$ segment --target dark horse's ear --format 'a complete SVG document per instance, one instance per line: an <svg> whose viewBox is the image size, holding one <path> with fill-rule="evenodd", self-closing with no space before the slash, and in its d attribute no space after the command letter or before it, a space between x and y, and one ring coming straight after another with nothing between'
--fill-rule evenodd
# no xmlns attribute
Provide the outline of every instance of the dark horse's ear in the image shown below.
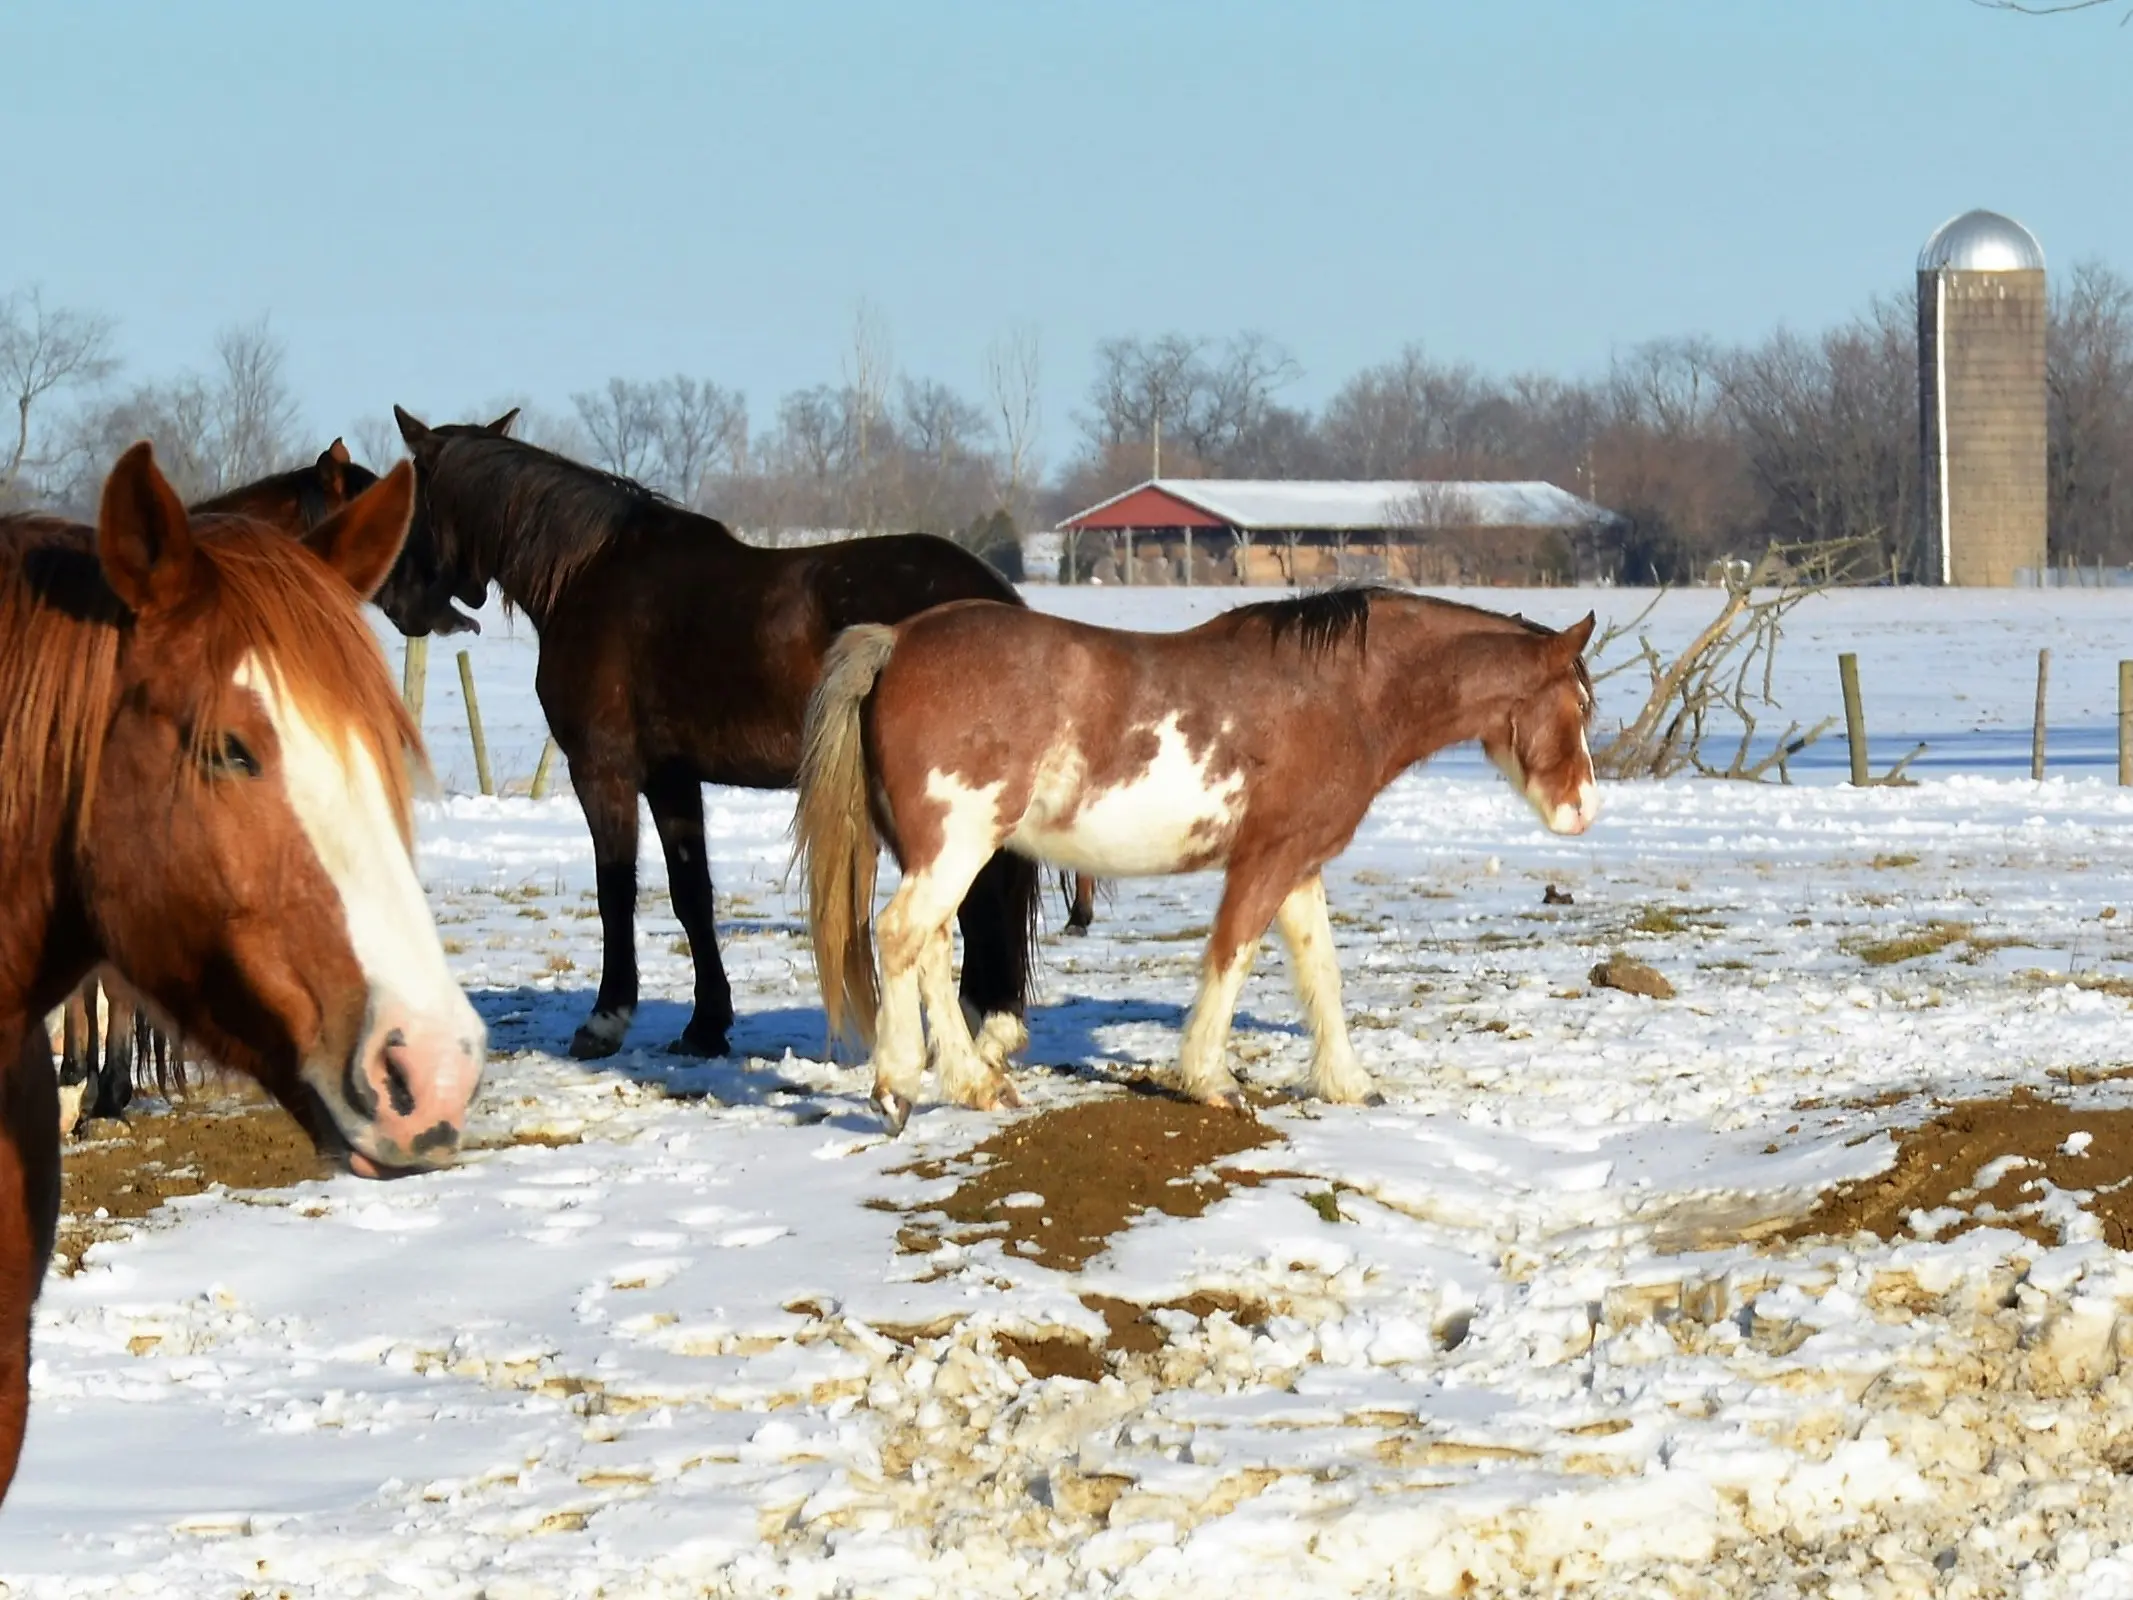
<svg viewBox="0 0 2133 1600"><path fill-rule="evenodd" d="M1557 636L1558 645L1565 652L1565 659L1572 659L1582 654L1596 627L1596 613L1590 611L1585 618L1563 630Z"/></svg>
<svg viewBox="0 0 2133 1600"><path fill-rule="evenodd" d="M508 437L510 429L520 413L521 407L514 407L484 427L486 432L503 437Z"/></svg>
<svg viewBox="0 0 2133 1600"><path fill-rule="evenodd" d="M383 583L396 562L409 528L415 499L414 466L404 459L382 478L353 499L304 538L305 544L344 578L359 599L368 601Z"/></svg>
<svg viewBox="0 0 2133 1600"><path fill-rule="evenodd" d="M345 474L343 470L351 459L343 441L339 437L316 459L315 468L322 486L334 500L339 500L345 493Z"/></svg>
<svg viewBox="0 0 2133 1600"><path fill-rule="evenodd" d="M103 489L97 528L98 557L105 576L117 596L138 615L174 606L192 590L197 556L186 508L157 467L150 444L142 440L124 453L112 470Z"/></svg>
<svg viewBox="0 0 2133 1600"><path fill-rule="evenodd" d="M395 403L393 409L395 419L404 441L411 449L431 438L432 429Z"/></svg>

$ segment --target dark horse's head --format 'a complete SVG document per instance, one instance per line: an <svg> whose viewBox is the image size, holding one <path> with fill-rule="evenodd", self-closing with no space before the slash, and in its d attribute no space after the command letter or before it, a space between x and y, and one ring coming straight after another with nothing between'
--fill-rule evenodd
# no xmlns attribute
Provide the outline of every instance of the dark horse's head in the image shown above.
<svg viewBox="0 0 2133 1600"><path fill-rule="evenodd" d="M307 535L380 480L376 474L354 461L343 440L337 437L311 464L270 476L194 504L190 509L195 514L221 513L242 516Z"/></svg>
<svg viewBox="0 0 2133 1600"><path fill-rule="evenodd" d="M374 598L377 605L403 634L410 637L479 631L479 623L457 607L479 608L485 601L491 574L472 559L473 554L448 520L437 515L432 502L431 482L439 452L454 437L506 437L519 412L516 407L488 424L450 424L431 427L396 405L393 414L416 467L418 492L414 518L399 561Z"/></svg>

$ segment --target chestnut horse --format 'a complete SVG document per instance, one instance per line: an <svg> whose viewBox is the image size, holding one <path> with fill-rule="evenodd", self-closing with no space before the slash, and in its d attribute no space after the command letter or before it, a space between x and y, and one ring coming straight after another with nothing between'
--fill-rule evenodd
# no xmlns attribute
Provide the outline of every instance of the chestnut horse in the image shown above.
<svg viewBox="0 0 2133 1600"><path fill-rule="evenodd" d="M1269 921L1279 923L1314 1039L1313 1088L1326 1100L1360 1103L1376 1093L1347 1036L1321 869L1346 847L1378 792L1409 767L1454 743L1475 738L1554 832L1580 834L1595 816L1596 790L1585 734L1593 699L1582 656L1594 618L1558 633L1516 617L1386 589L1351 588L1237 608L1181 634L1136 634L978 602L944 606L896 626L851 628L833 645L808 713L795 832L808 875L810 928L830 1026L873 1043L876 1106L900 1130L918 1094L929 1028L945 1097L982 1108L1015 1101L1012 1088L978 1056L953 1000L947 916L980 862L1000 848L1104 878L1227 869L1181 1054L1182 1089L1199 1101L1242 1104L1225 1052L1237 996ZM897 855L904 878L881 916L878 987L870 928L879 838Z"/></svg>
<svg viewBox="0 0 2133 1600"><path fill-rule="evenodd" d="M925 535L884 536L795 549L762 549L640 485L507 437L514 412L492 424L429 427L396 407L400 429L417 466L420 496L407 548L377 602L403 633L415 635L465 624L451 602L480 605L492 580L539 632L536 690L592 834L604 950L598 997L569 1047L577 1058L601 1058L621 1047L639 996L634 934L640 793L650 809L665 855L674 910L687 936L696 971L694 1013L674 1051L724 1055L733 1018L730 988L718 953L703 826L702 784L786 789L798 773L804 710L830 641L849 624L900 620L944 601L979 597L1019 609L1020 597L999 573L952 542ZM1026 1039L1021 1022L1039 892L1038 872L1026 861L1004 852L978 864L958 892L968 955L961 988L982 1021L982 1049L997 1066Z"/></svg>
<svg viewBox="0 0 2133 1600"><path fill-rule="evenodd" d="M403 465L300 543L265 525L226 515L192 518L140 443L113 467L94 530L39 516L0 519L0 1014L0 1453L0 1497L13 1475L25 1422L30 1312L53 1244L59 1189L56 1087L42 1017L102 962L223 1065L250 1074L299 1118L316 1142L365 1176L436 1167L452 1160L482 1069L485 1030L451 976L411 859L410 765L420 748L360 605L395 560L413 508L413 469Z"/></svg>
<svg viewBox="0 0 2133 1600"><path fill-rule="evenodd" d="M184 1082L183 1049L137 1011L126 989L93 972L66 1003L61 1037L59 1075L62 1133L72 1131L83 1119L121 1116L131 1099L137 1066L149 1066L159 1092L168 1093ZM338 437L309 465L266 477L191 505L191 514L226 513L268 523L295 537L310 533L376 480L376 475L353 461L344 441Z"/></svg>

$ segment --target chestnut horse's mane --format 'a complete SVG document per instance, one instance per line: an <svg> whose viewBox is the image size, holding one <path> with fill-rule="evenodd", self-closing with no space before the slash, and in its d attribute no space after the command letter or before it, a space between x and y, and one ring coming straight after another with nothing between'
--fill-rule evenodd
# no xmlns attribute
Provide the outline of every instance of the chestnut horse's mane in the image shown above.
<svg viewBox="0 0 2133 1600"><path fill-rule="evenodd" d="M1371 602L1378 599L1398 599L1417 606L1459 614L1483 625L1486 631L1502 631L1508 623L1534 635L1551 636L1558 631L1519 615L1507 615L1476 606L1381 585L1339 585L1297 596L1239 606L1224 616L1265 621L1271 643L1277 645L1292 631L1307 659L1327 654L1352 637L1359 651L1366 646ZM1593 686L1582 654L1573 663L1589 709L1593 698Z"/></svg>
<svg viewBox="0 0 2133 1600"><path fill-rule="evenodd" d="M204 577L175 619L201 628L201 694L192 735L202 748L218 733L240 661L252 654L280 675L282 691L327 737L360 737L369 744L404 835L411 830L411 779L423 761L420 736L393 686L379 646L340 577L299 542L268 525L233 516L195 516L192 528ZM95 798L101 753L132 615L109 588L98 561L94 530L53 517L0 517L0 838L16 840L45 806L58 805L86 818Z"/></svg>

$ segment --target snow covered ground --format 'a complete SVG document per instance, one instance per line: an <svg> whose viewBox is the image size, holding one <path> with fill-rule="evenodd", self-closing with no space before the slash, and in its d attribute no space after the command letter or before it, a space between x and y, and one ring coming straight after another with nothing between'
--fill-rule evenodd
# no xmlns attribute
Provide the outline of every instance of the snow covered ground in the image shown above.
<svg viewBox="0 0 2133 1600"><path fill-rule="evenodd" d="M1786 717L1836 710L1835 651L1860 653L1878 765L1928 739L1916 789L1840 788L1841 739L1792 786L1613 785L1587 838L1556 840L1472 757L1401 779L1329 878L1357 1048L1389 1100L1374 1111L1273 1104L1270 1143L1224 1164L1262 1172L1192 1218L1146 1214L1078 1272L1043 1263L1004 1238L915 1227L956 1183L937 1169L1009 1119L924 1106L901 1142L882 1137L858 1066L827 1060L795 892L784 885L788 797L711 791L710 831L743 1060L698 1065L660 1052L685 1020L689 970L653 851L638 936L647 999L623 1057L585 1067L557 1055L588 1004L599 958L589 851L573 801L444 797L423 807L423 869L458 971L493 1027L477 1149L454 1171L380 1187L349 1179L183 1201L49 1285L39 1313L30 1444L0 1525L0 1571L16 1594L369 1595L1675 1593L2133 1594L2133 1264L2070 1195L2045 1195L2058 1242L1921 1223L1905 1241L1781 1242L1773 1227L1892 1159L1888 1134L1949 1101L2030 1087L2085 1116L2129 1109L2124 1000L2095 985L2133 975L2133 793L2110 785L2117 656L2133 654L2133 593L1904 594L1827 596L1795 621L1778 676ZM1023 1086L1032 1114L1095 1100L1174 1055L1214 881L1122 883L1087 940L1050 938ZM491 621L474 657L499 771L526 775L541 742L528 639ZM1277 948L1267 950L1239 1008L1240 1073L1260 1089L1299 1080L1309 1056ZM1029 1375L1031 1343L1106 1340L1100 1297L1154 1307L1161 1348L1112 1357L1100 1382ZM1144 626L1178 626L1241 598L1235 591L1031 591L1044 607ZM1554 622L1634 613L1639 596L1556 591L1474 597ZM439 650L428 719L448 787L464 787L455 680ZM2053 780L2025 776L2037 647L2053 650ZM1593 963L1618 950L1651 963L1679 992L1655 1001L1591 985ZM1931 954L1875 966L1861 948L1939 923L1965 927ZM1685 638L1712 599L1669 596L1654 629Z"/></svg>

